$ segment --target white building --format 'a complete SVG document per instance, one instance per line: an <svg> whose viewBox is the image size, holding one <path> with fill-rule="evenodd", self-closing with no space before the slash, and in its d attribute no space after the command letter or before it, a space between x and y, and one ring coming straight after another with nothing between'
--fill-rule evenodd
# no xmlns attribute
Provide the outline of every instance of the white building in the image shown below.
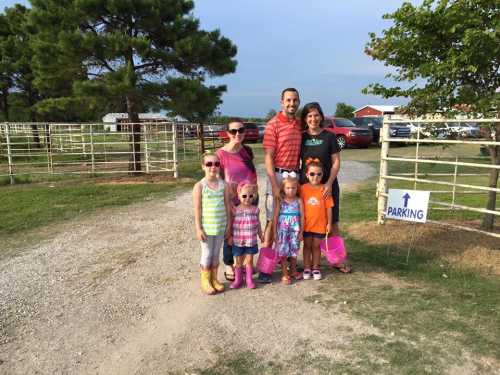
<svg viewBox="0 0 500 375"><path fill-rule="evenodd" d="M108 113L101 119L104 124L104 130L116 132L121 130L120 124L128 122L128 113ZM140 113L139 118L141 122L147 122L164 121L173 120L168 118L165 114L159 113Z"/></svg>

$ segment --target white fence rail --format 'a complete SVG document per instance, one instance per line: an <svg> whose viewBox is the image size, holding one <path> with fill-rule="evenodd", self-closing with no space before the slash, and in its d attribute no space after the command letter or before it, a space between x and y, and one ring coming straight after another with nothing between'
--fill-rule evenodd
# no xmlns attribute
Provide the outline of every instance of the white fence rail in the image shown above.
<svg viewBox="0 0 500 375"><path fill-rule="evenodd" d="M450 160L441 160L422 155L423 145L441 145L445 147L455 147L459 145L477 145L478 155L481 146L500 146L500 142L496 142L487 136L483 139L445 139L454 134L447 133L447 137L439 139L439 134L433 127L442 129L450 123L459 122L463 124L464 120L444 120L425 120L403 121L411 125L416 131L413 138L391 138L390 125L394 123L401 123L401 120L384 120L383 126L381 130L381 148L379 181L377 186L378 208L378 223L383 224L385 219L389 186L392 183L402 182L413 183L413 189L429 190L431 194L429 210L464 211L500 216L500 206L493 210L458 201L458 197L477 195L483 197L482 201L486 202L485 195L491 192L500 193L500 188L488 186L489 171L493 169L500 170L500 165L491 163L490 158L477 158L477 162L469 156L462 156L458 150L455 157ZM415 157L404 157L390 156L390 144L415 144ZM466 222L461 224L442 221L427 220L428 221L474 231L478 231L496 237L500 237L500 233L487 232L474 228ZM409 166L406 171L413 169L413 173L391 173L389 163L403 163ZM430 173L422 172L422 165L438 165L444 168L450 168L446 173ZM482 124L498 124L499 119L475 119L464 121ZM439 190L440 185L448 190ZM458 171L465 168L467 171ZM446 201L444 197L450 198ZM462 181L465 176L466 181Z"/></svg>
<svg viewBox="0 0 500 375"><path fill-rule="evenodd" d="M191 140L184 130L187 125L168 122L140 123L139 148L132 147L132 138L134 134L134 124L121 124L120 131L105 130L103 123L87 123L83 124L65 123L0 123L0 177L8 177L13 184L16 176L43 174L55 175L62 174L110 174L169 173L177 178L179 157L183 159L197 155L196 140ZM140 163L131 162L139 159Z"/></svg>

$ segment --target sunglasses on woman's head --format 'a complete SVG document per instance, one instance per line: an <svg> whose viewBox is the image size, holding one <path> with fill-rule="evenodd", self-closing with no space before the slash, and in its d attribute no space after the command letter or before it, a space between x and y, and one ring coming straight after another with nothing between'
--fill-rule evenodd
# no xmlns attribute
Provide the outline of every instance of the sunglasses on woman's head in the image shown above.
<svg viewBox="0 0 500 375"><path fill-rule="evenodd" d="M237 129L229 129L228 131L231 135L242 134L245 132L245 128L243 127L241 127Z"/></svg>
<svg viewBox="0 0 500 375"><path fill-rule="evenodd" d="M324 174L321 172L309 172L308 175L312 177L316 176L320 177Z"/></svg>
<svg viewBox="0 0 500 375"><path fill-rule="evenodd" d="M205 165L206 167L210 167L214 166L216 167L220 167L220 162L218 161L213 162L209 161L210 162L206 162Z"/></svg>
<svg viewBox="0 0 500 375"><path fill-rule="evenodd" d="M248 198L247 197L251 199L255 196L252 194L246 195L248 194L243 194L241 197L244 199Z"/></svg>

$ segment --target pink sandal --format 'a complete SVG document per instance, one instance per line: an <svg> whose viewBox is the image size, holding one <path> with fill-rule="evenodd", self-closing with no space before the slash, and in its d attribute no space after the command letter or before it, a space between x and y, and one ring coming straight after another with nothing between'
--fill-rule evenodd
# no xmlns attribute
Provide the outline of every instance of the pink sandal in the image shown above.
<svg viewBox="0 0 500 375"><path fill-rule="evenodd" d="M286 285L290 285L292 284L292 280L291 280L290 276L282 276L281 280L282 284Z"/></svg>

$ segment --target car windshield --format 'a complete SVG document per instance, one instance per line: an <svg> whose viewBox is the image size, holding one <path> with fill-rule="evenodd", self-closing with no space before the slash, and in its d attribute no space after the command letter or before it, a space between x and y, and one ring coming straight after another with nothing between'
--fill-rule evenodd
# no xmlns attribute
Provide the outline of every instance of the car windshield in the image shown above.
<svg viewBox="0 0 500 375"><path fill-rule="evenodd" d="M248 129L257 129L257 124L253 123L244 123L245 128Z"/></svg>
<svg viewBox="0 0 500 375"><path fill-rule="evenodd" d="M350 120L342 118L336 118L335 120L336 126L341 127L356 127L356 125Z"/></svg>

